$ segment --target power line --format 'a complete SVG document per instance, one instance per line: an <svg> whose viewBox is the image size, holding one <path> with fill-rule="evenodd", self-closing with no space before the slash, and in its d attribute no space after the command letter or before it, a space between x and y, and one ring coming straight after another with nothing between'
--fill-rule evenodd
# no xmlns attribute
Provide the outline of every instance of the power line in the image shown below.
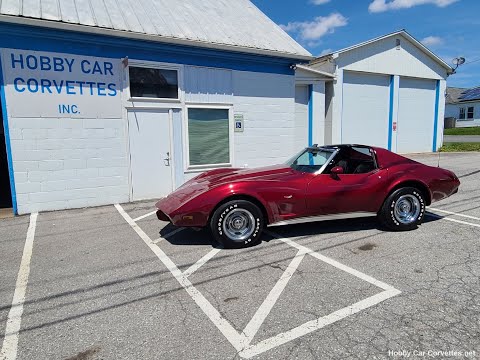
<svg viewBox="0 0 480 360"><path fill-rule="evenodd" d="M465 63L464 65L463 63L463 66L477 62L479 62L480 60L480 58L473 60Z"/></svg>

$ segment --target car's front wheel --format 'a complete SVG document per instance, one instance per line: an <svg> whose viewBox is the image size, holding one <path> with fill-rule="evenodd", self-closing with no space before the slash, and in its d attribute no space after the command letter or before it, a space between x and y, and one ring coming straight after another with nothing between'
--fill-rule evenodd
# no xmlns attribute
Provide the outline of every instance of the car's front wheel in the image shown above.
<svg viewBox="0 0 480 360"><path fill-rule="evenodd" d="M386 199L378 215L379 219L384 226L393 231L397 231L414 230L422 222L425 212L425 199L423 193L416 188L412 187L404 187L396 190Z"/></svg>
<svg viewBox="0 0 480 360"><path fill-rule="evenodd" d="M254 203L244 200L233 200L219 206L211 217L210 226L212 233L216 240L226 248L241 248L255 245L261 242L260 237L264 227L264 219L261 210Z"/></svg>

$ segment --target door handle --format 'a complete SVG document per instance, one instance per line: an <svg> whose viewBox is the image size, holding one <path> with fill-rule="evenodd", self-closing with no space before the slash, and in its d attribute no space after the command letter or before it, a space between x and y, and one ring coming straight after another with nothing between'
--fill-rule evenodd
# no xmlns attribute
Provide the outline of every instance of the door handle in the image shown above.
<svg viewBox="0 0 480 360"><path fill-rule="evenodd" d="M166 166L170 166L170 154L168 151L166 154L168 156L164 159L165 165Z"/></svg>

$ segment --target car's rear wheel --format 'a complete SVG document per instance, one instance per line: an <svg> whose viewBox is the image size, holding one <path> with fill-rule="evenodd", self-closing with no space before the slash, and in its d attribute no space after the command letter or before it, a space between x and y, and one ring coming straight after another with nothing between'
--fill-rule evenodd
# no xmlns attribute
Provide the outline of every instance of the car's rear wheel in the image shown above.
<svg viewBox="0 0 480 360"><path fill-rule="evenodd" d="M382 224L389 229L395 231L403 231L416 229L418 225L422 222L425 212L425 198L422 192L416 188L412 187L404 187L396 190L386 199L378 215L378 217Z"/></svg>
<svg viewBox="0 0 480 360"><path fill-rule="evenodd" d="M216 240L226 248L241 248L255 245L261 242L260 237L264 227L264 220L262 212L256 205L251 202L244 200L233 200L219 206L211 217L210 226L212 233Z"/></svg>

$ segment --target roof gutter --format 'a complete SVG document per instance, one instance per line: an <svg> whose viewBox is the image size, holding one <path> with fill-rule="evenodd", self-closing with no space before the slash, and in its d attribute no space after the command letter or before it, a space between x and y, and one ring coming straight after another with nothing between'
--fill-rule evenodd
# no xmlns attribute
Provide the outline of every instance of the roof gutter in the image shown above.
<svg viewBox="0 0 480 360"><path fill-rule="evenodd" d="M211 43L203 41L183 39L158 35L153 35L98 27L67 23L55 21L14 16L4 15L0 15L0 22L22 25L32 26L69 31L73 31L90 34L105 35L131 39L164 43L213 49L234 52L239 52L257 55L269 56L283 58L309 61L315 58L310 55L304 55L265 49L254 48L235 45L216 43Z"/></svg>
<svg viewBox="0 0 480 360"><path fill-rule="evenodd" d="M335 75L330 73L315 69L309 67L304 65L298 64L294 65L293 66L294 70L299 69L313 73L319 75L333 79L335 79Z"/></svg>

